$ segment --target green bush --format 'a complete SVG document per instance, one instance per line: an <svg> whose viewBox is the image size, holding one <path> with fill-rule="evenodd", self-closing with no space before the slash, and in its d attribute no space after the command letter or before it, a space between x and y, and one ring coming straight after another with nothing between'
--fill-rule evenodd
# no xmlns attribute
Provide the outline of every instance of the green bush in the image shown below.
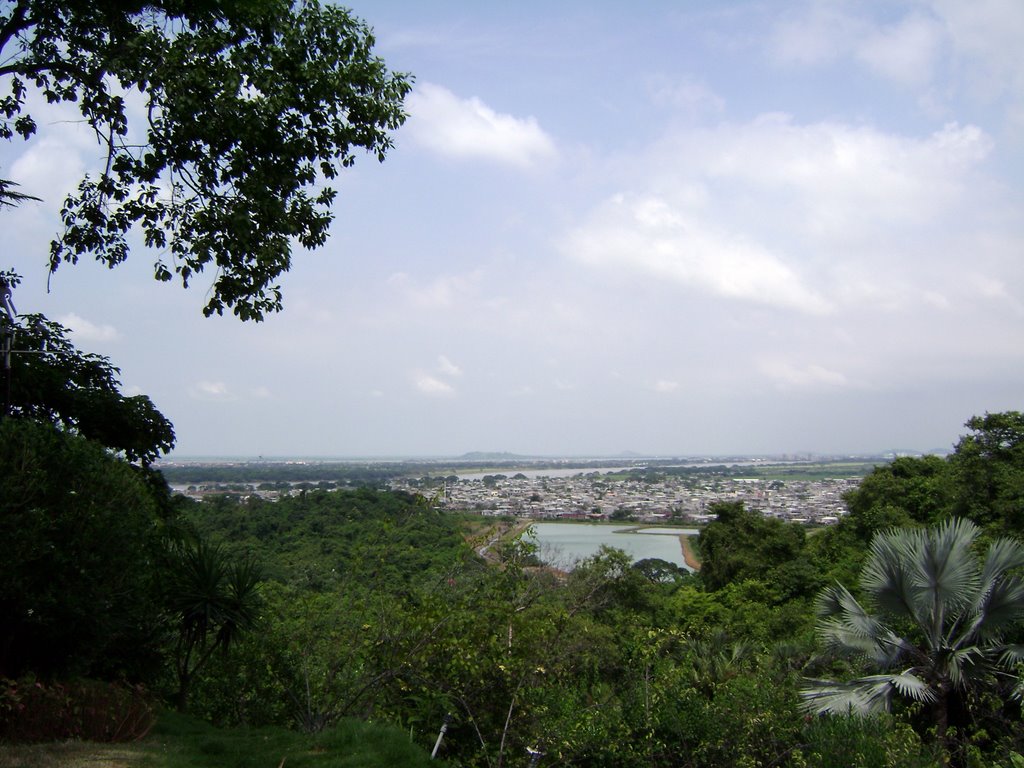
<svg viewBox="0 0 1024 768"><path fill-rule="evenodd" d="M805 744L788 764L794 768L809 766L816 768L928 768L936 764L934 757L930 755L910 726L896 721L892 716L884 715L865 717L857 716L829 715L812 719L804 732Z"/></svg>

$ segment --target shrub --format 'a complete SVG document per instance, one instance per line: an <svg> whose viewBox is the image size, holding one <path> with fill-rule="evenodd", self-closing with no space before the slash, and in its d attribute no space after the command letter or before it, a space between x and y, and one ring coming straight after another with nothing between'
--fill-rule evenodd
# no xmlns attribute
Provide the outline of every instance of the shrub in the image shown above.
<svg viewBox="0 0 1024 768"><path fill-rule="evenodd" d="M131 687L123 684L84 680L65 682L42 683L31 678L18 680L0 679L0 738L4 741L26 743L60 740L71 738L99 742L124 742L139 740L148 733L154 722L155 715L148 696L140 686Z"/></svg>

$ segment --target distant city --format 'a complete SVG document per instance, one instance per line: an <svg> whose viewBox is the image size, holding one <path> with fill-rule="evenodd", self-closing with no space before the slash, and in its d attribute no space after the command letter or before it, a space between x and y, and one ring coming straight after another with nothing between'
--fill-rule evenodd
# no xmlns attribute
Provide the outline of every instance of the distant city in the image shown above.
<svg viewBox="0 0 1024 768"><path fill-rule="evenodd" d="M648 523L678 522L701 524L715 518L707 511L715 502L743 502L747 508L793 522L827 524L834 523L846 512L842 495L859 485L860 477L831 478L795 481L713 476L648 478L611 472L606 475L591 473L562 477L539 476L531 478L522 475L463 479L445 485L441 506L451 509L476 511L484 515L510 515L542 519L587 520L629 520ZM392 487L400 488L408 484L397 480Z"/></svg>
<svg viewBox="0 0 1024 768"><path fill-rule="evenodd" d="M536 519L701 524L713 519L712 505L718 502L741 502L749 509L792 522L828 525L847 514L843 498L874 467L892 460L896 453L880 456L758 456L662 458L619 457L615 459L547 458L473 453L453 459L365 460L282 459L182 460L160 464L174 490L196 499L223 492L272 500L303 491L339 489L370 485L421 494L438 508L473 512L487 516L512 516Z"/></svg>

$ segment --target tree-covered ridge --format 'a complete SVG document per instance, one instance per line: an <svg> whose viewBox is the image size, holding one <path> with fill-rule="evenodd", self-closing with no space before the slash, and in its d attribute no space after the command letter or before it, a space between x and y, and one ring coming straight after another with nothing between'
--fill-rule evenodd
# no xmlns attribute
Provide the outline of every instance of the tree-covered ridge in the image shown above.
<svg viewBox="0 0 1024 768"><path fill-rule="evenodd" d="M455 518L438 514L422 497L367 488L353 490L304 492L272 503L255 497L243 500L222 497L189 506L186 518L202 536L223 543L231 553L251 554L263 563L270 579L320 588L349 580L404 584L453 567L472 555L461 534Z"/></svg>

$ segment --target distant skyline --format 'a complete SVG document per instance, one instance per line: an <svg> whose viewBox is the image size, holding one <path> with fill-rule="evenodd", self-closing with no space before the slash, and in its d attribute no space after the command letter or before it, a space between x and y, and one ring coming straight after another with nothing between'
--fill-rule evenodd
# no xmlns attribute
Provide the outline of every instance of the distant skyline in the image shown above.
<svg viewBox="0 0 1024 768"><path fill-rule="evenodd" d="M64 195L97 161L98 149L71 106L37 110L39 136L0 145L0 174L43 201L0 212L5 239L0 268L13 267L25 277L13 298L19 312L42 312L72 328L79 348L111 357L128 392L145 392L176 426L178 456L456 457L476 450L547 456L856 454L951 450L971 415L1024 408L1024 23L1024 4L1016 0L881 2L582 2L496 4L378 0L350 4L376 33L377 51L391 69L415 75L408 120L385 164L364 156L340 176L332 238L317 252L296 251L283 287L285 310L259 324L200 315L210 278L199 277L188 291L151 279L156 255L140 246L112 272L91 262L62 267L47 285L46 258Z"/></svg>

